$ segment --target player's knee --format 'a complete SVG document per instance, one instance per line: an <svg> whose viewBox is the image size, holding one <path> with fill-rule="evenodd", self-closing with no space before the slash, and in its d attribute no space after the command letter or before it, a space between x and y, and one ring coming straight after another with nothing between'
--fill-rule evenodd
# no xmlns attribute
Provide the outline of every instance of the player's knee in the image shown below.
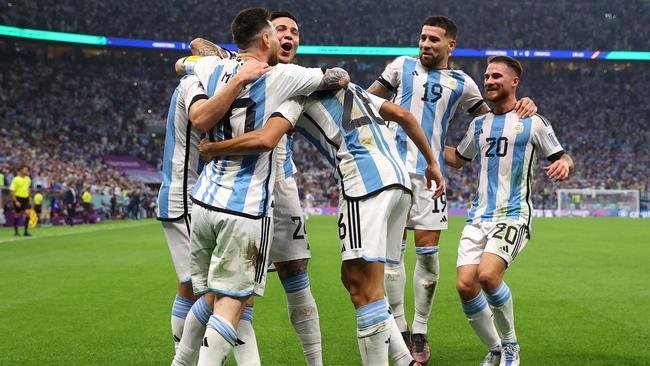
<svg viewBox="0 0 650 366"><path fill-rule="evenodd" d="M290 261L282 262L275 262L274 264L281 282L282 281L290 277L300 275L307 272L308 260L307 258L303 259L299 259Z"/></svg>
<svg viewBox="0 0 650 366"><path fill-rule="evenodd" d="M476 291L477 284L473 283L473 282L462 279L458 279L456 283L456 289L459 294L464 297L468 296L472 294Z"/></svg>
<svg viewBox="0 0 650 366"><path fill-rule="evenodd" d="M479 283L483 289L487 291L491 291L497 287L501 281L501 279L498 273L491 271L480 271L478 277Z"/></svg>

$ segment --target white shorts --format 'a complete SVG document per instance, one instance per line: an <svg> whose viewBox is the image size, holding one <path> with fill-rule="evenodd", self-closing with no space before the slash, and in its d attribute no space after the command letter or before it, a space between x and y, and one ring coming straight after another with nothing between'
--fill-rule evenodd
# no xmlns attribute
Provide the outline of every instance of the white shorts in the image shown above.
<svg viewBox="0 0 650 366"><path fill-rule="evenodd" d="M377 261L397 264L400 260L402 237L411 197L409 193L399 188L388 189L368 198L357 200L347 199L341 195L339 201L339 212L338 225L342 259L347 260L362 258L367 261Z"/></svg>
<svg viewBox="0 0 650 366"><path fill-rule="evenodd" d="M199 295L208 292L212 292L236 298L248 297L252 294L263 296L266 278L266 269L270 240L273 231L273 223L271 217L256 219L210 210L196 204L192 208L191 234L190 238L191 258L191 278L195 294Z"/></svg>
<svg viewBox="0 0 650 366"><path fill-rule="evenodd" d="M478 265L484 252L488 252L503 258L508 267L513 262L519 253L523 250L527 243L529 238L529 229L525 223L514 221L501 221L499 222L485 222L474 224L467 224L463 229L458 249L457 263L457 267L465 265Z"/></svg>
<svg viewBox="0 0 650 366"><path fill-rule="evenodd" d="M411 186L413 197L409 211L406 228L414 230L446 230L448 227L448 214L446 198L446 192L443 191L443 195L436 200L432 198L435 192L435 182L432 181L432 189L427 188L425 177L417 174L410 174Z"/></svg>
<svg viewBox="0 0 650 366"><path fill-rule="evenodd" d="M273 221L274 225L273 238L269 257L271 262L282 262L300 259L311 258L305 225L305 221L299 198L298 189L295 181L292 177L280 181L276 181L274 191L274 198Z"/></svg>
<svg viewBox="0 0 650 366"><path fill-rule="evenodd" d="M178 281L181 283L191 283L190 274L190 221L187 215L184 215L183 217L175 221L162 221L163 230L166 238L176 272Z"/></svg>

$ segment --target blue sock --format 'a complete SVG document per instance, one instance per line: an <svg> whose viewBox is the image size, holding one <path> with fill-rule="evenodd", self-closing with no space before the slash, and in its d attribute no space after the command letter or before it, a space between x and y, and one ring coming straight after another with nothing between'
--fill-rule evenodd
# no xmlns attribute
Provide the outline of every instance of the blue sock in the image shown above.
<svg viewBox="0 0 650 366"><path fill-rule="evenodd" d="M461 302L462 307L464 312L468 317L472 315L476 314L480 312L488 306L487 301L483 293L479 293L476 297L470 300L465 302Z"/></svg>
<svg viewBox="0 0 650 366"><path fill-rule="evenodd" d="M494 307L498 307L506 303L507 300L511 298L511 293L509 288L505 282L501 282L501 284L494 290L486 294L487 301L490 305Z"/></svg>
<svg viewBox="0 0 650 366"><path fill-rule="evenodd" d="M198 301L195 302L191 309L194 314L199 322L205 326L207 325L211 315L212 315L212 311L208 305L207 300L206 302L205 297L201 297Z"/></svg>
<svg viewBox="0 0 650 366"><path fill-rule="evenodd" d="M307 272L294 276L289 277L281 281L284 289L286 293L294 293L302 290L310 286L308 275Z"/></svg>
<svg viewBox="0 0 650 366"><path fill-rule="evenodd" d="M244 310L240 319L252 323L254 310L253 306L245 306Z"/></svg>
<svg viewBox="0 0 650 366"><path fill-rule="evenodd" d="M223 318L216 315L211 315L206 327L211 328L218 332L230 345L234 347L237 341L237 336L235 330L230 323Z"/></svg>
<svg viewBox="0 0 650 366"><path fill-rule="evenodd" d="M357 329L363 329L371 327L385 321L389 319L388 307L387 303L385 299L381 299L371 303L367 304L357 309L356 308Z"/></svg>

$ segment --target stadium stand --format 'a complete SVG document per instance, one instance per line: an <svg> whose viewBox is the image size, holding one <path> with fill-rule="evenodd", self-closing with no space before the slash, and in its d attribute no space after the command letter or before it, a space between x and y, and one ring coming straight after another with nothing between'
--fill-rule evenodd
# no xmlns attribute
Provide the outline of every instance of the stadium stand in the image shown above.
<svg viewBox="0 0 650 366"><path fill-rule="evenodd" d="M358 0L352 5L344 0L336 0L321 2L299 2L283 0L274 2L276 9L290 10L300 19L304 44L340 45L376 45L409 46L418 38L422 14L445 14L455 19L461 31L458 39L460 47L473 48L514 48L612 50L648 50L650 42L644 30L650 22L650 2L642 0L626 0L624 6L617 2L603 0L501 1L497 3L478 0L471 0L460 3L418 0L403 2L383 2L379 8L375 0ZM133 38L184 41L200 36L219 42L231 43L228 26L239 9L259 5L259 1L247 0L207 1L171 1L162 6L160 2L152 0L133 2L124 1L23 0L0 3L0 24L29 28Z"/></svg>

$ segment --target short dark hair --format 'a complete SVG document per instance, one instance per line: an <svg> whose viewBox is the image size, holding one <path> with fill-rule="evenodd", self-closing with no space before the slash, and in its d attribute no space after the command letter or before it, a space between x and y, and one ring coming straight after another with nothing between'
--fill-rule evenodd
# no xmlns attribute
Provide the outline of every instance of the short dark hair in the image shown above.
<svg viewBox="0 0 650 366"><path fill-rule="evenodd" d="M439 27L445 30L445 35L455 40L456 38L458 29L454 21L446 16L438 15L433 15L435 16L430 16L425 19L423 26L432 26Z"/></svg>
<svg viewBox="0 0 650 366"><path fill-rule="evenodd" d="M287 11L272 11L270 15L270 20L272 21L275 19L284 17L292 19L294 22L298 23L298 21L296 17L291 13Z"/></svg>
<svg viewBox="0 0 650 366"><path fill-rule="evenodd" d="M492 57L488 58L488 64L495 63L503 63L514 71L517 77L521 78L523 71L523 67L519 61L512 57L503 55L492 56Z"/></svg>
<svg viewBox="0 0 650 366"><path fill-rule="evenodd" d="M259 7L248 8L239 12L231 24L231 30L234 42L241 49L245 49L249 48L262 31L270 26L268 22L270 18L270 13L267 9Z"/></svg>
<svg viewBox="0 0 650 366"><path fill-rule="evenodd" d="M16 167L15 171L18 172L27 167L28 169L28 165L25 163L18 163L16 166Z"/></svg>

